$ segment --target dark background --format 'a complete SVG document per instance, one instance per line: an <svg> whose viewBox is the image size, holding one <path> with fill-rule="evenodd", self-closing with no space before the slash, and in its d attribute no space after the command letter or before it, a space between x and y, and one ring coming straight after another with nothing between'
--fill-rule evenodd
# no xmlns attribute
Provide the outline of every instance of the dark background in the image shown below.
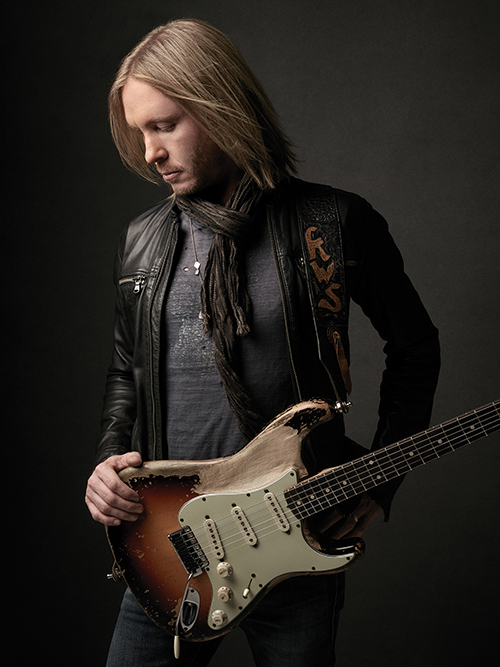
<svg viewBox="0 0 500 667"><path fill-rule="evenodd" d="M54 665L102 666L123 588L105 580L112 562L102 527L92 522L83 501L86 479L91 470L106 369L110 356L113 309L112 263L118 235L129 218L163 197L161 189L142 183L123 168L108 133L106 95L120 60L148 30L174 17L204 18L231 36L266 87L302 160L301 176L360 193L384 214L406 259L407 268L442 335L443 367L433 418L435 424L500 397L498 331L500 321L499 276L499 50L500 6L497 0L318 0L198 1L120 0L5 2L2 44L4 51L4 181L8 204L1 233L5 253L2 297L8 314L3 325L5 442L3 509L9 520L2 541L9 592L7 614L14 623L5 645L14 644L13 664L32 664L34 655ZM400 491L389 525L378 522L367 531L367 556L348 576L348 594L339 643L339 666L465 666L486 660L497 642L498 622L498 434L411 474ZM351 435L369 444L376 420L377 387L381 366L381 344L356 310L352 322L354 406L347 420ZM253 664L239 629L230 635L213 664L242 667Z"/></svg>

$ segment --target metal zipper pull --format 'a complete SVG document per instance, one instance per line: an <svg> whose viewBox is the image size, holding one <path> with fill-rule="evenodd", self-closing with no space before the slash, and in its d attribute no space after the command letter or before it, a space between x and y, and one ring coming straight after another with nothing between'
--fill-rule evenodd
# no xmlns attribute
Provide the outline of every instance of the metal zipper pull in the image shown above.
<svg viewBox="0 0 500 667"><path fill-rule="evenodd" d="M137 295L140 291L144 282L144 277L140 277L134 278L134 286L133 293Z"/></svg>
<svg viewBox="0 0 500 667"><path fill-rule="evenodd" d="M119 280L119 285L124 285L130 283L134 283L133 293L138 294L141 290L143 286L146 281L146 275L139 275L135 277L124 277Z"/></svg>

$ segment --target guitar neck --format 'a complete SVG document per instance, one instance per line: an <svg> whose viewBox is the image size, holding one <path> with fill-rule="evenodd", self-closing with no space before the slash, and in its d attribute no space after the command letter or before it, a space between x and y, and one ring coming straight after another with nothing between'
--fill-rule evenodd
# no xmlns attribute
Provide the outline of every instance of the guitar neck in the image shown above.
<svg viewBox="0 0 500 667"><path fill-rule="evenodd" d="M288 507L298 519L305 519L408 472L489 435L500 429L500 401L496 400L482 407L386 447L303 481L284 492Z"/></svg>

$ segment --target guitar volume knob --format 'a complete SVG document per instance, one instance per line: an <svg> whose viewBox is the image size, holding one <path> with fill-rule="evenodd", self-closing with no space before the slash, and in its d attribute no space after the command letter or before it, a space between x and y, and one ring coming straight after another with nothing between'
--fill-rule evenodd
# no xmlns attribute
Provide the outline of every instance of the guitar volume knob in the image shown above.
<svg viewBox="0 0 500 667"><path fill-rule="evenodd" d="M229 563L225 562L222 562L217 565L217 573L222 577L227 577L231 576L233 572L233 568Z"/></svg>
<svg viewBox="0 0 500 667"><path fill-rule="evenodd" d="M216 610L212 612L211 616L212 622L214 626L218 627L222 626L227 623L228 618L226 613L224 611L220 610Z"/></svg>

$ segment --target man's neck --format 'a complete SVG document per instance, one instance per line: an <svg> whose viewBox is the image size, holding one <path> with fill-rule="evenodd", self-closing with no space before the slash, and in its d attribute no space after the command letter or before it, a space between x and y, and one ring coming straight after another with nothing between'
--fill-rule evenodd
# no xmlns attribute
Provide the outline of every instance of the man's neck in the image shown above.
<svg viewBox="0 0 500 667"><path fill-rule="evenodd" d="M217 183L196 195L201 198L212 203L225 206L233 193L243 174L241 170L235 166L235 169L231 171L223 182Z"/></svg>

